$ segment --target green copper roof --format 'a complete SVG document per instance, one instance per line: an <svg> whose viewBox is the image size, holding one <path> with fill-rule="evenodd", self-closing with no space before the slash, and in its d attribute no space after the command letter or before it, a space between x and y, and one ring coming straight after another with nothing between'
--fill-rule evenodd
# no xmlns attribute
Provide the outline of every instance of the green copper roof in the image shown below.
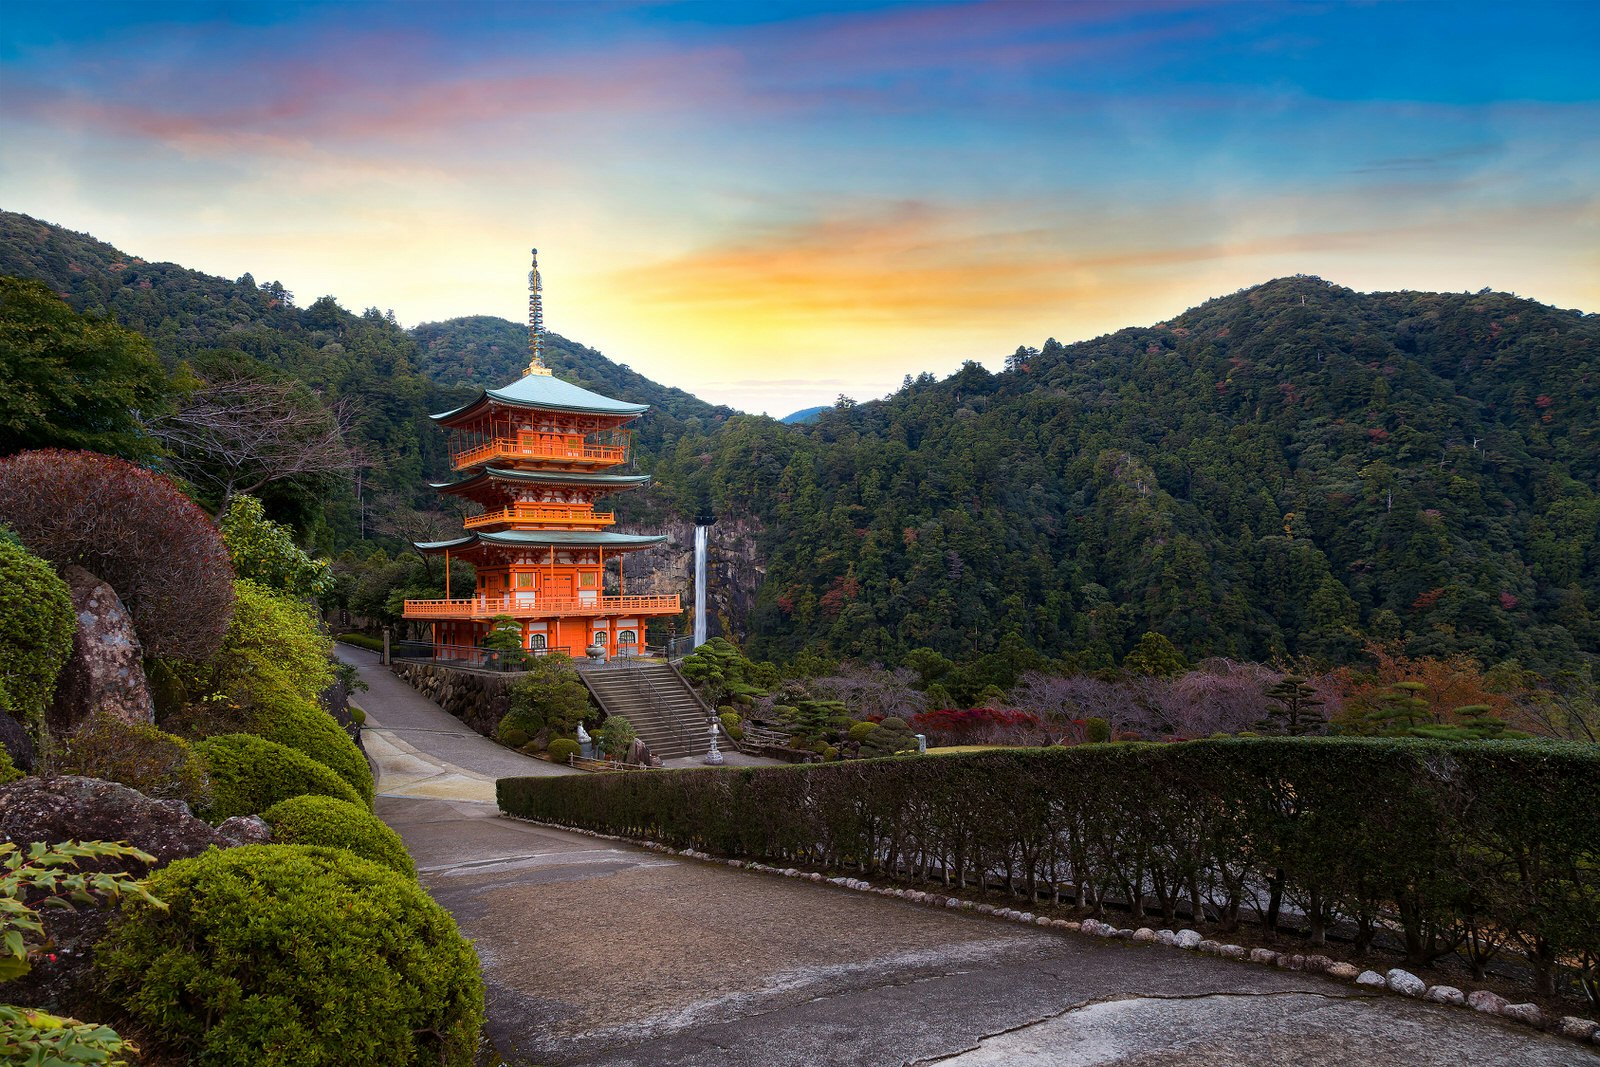
<svg viewBox="0 0 1600 1067"><path fill-rule="evenodd" d="M459 539L435 542L414 542L415 547L421 551L440 551L464 547L479 543L517 547L577 546L581 547L632 548L644 547L669 540L667 535L640 535L606 532L545 530L541 531L513 531L470 533Z"/></svg>
<svg viewBox="0 0 1600 1067"><path fill-rule="evenodd" d="M549 375L527 375L501 389L485 390L474 400L458 408L429 416L435 420L443 420L468 411L488 398L516 406L544 410L636 417L648 410L649 405L628 403L610 398Z"/></svg>
<svg viewBox="0 0 1600 1067"><path fill-rule="evenodd" d="M633 475L574 472L528 471L488 467L468 477L452 482L429 483L431 487L442 492L452 492L487 482L498 480L537 484L584 486L610 490L621 490L642 486L650 480L650 475Z"/></svg>

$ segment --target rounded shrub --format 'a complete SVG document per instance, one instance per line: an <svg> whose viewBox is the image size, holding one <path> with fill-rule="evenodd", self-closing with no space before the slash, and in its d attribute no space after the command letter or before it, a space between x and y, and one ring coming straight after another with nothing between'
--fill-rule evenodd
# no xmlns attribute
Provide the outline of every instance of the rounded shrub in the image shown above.
<svg viewBox="0 0 1600 1067"><path fill-rule="evenodd" d="M195 750L207 763L213 791L209 802L199 813L214 823L233 816L259 814L283 799L306 794L328 795L358 805L363 801L353 788L333 771L298 750L252 734L226 734L203 739L194 745Z"/></svg>
<svg viewBox="0 0 1600 1067"><path fill-rule="evenodd" d="M849 740L859 743L863 741L874 731L878 729L878 724L870 721L861 721L853 724L850 728L847 735Z"/></svg>
<svg viewBox="0 0 1600 1067"><path fill-rule="evenodd" d="M501 741L510 747L519 749L527 745L530 740L529 735L520 728L512 728L501 733Z"/></svg>
<svg viewBox="0 0 1600 1067"><path fill-rule="evenodd" d="M1086 741L1090 743L1105 743L1111 741L1111 729L1108 721L1100 717L1090 717L1085 720L1084 724Z"/></svg>
<svg viewBox="0 0 1600 1067"><path fill-rule="evenodd" d="M550 741L546 751L549 758L554 762L566 764L572 756L581 753L581 747L577 741L567 738L557 738Z"/></svg>
<svg viewBox="0 0 1600 1067"><path fill-rule="evenodd" d="M410 877L415 877L415 866L399 835L365 808L326 796L303 795L280 801L260 814L272 828L275 843L325 846L345 849L365 859L382 864Z"/></svg>
<svg viewBox="0 0 1600 1067"><path fill-rule="evenodd" d="M108 996L156 1042L181 1055L213 1067L386 1067L397 1065L472 1066L483 1016L483 988L476 955L448 914L408 877L342 850L299 845L258 845L219 850L173 863L152 875L148 888L169 910L130 906L98 948L96 961Z"/></svg>
<svg viewBox="0 0 1600 1067"><path fill-rule="evenodd" d="M317 704L280 691L258 701L245 725L250 732L300 751L335 772L351 786L370 810L374 796L374 783L370 767L365 756L339 724Z"/></svg>

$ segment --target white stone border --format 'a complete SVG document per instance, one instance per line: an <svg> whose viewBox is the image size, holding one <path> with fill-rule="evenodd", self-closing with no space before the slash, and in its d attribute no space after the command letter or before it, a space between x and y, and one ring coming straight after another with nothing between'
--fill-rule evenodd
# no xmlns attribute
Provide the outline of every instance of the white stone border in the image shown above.
<svg viewBox="0 0 1600 1067"><path fill-rule="evenodd" d="M1444 1005L1459 1006L1590 1044L1600 1045L1600 1023L1572 1015L1548 1020L1535 1003L1512 1003L1490 990L1468 992L1446 985L1429 986L1422 979L1398 967L1382 974L1320 955L1287 954L1261 948L1250 949L1209 939L1191 929L1118 928L1092 919L1070 921L919 890L875 886L866 880L770 866L756 861L724 859L691 849L676 849L654 841L634 839L499 812L502 817L560 831L626 843L649 851L767 874L773 874L906 901L926 906L969 911L1003 920L1103 938L1167 946L1287 970L1313 973L1353 984L1374 993L1389 993Z"/></svg>

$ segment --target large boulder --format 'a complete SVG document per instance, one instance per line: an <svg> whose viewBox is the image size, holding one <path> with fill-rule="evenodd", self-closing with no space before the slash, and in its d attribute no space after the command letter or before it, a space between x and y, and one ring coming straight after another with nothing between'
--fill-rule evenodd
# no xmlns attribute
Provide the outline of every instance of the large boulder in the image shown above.
<svg viewBox="0 0 1600 1067"><path fill-rule="evenodd" d="M46 779L30 777L0 787L0 842L12 842L24 848L33 843L75 840L125 841L156 857L155 865L112 859L82 862L79 869L126 870L139 874L181 858L196 856L213 847L225 848L261 838L261 828L242 820L237 833L225 833L193 816L181 800L157 800L117 783L73 775ZM88 1004L92 984L90 971L93 946L103 935L109 918L106 911L90 906L69 912L52 909L44 914L47 934L53 942L52 955L39 961L28 975L6 984L6 1000L12 1003L73 1013Z"/></svg>
<svg viewBox="0 0 1600 1067"><path fill-rule="evenodd" d="M24 772L31 773L35 766L35 749L24 727L9 714L0 711L0 747L5 747L14 767Z"/></svg>
<svg viewBox="0 0 1600 1067"><path fill-rule="evenodd" d="M130 722L152 723L155 708L143 669L143 653L129 613L112 587L79 566L67 566L62 573L70 591L77 622L72 653L61 672L52 705L47 712L47 722L53 732L61 735L95 712L105 712Z"/></svg>

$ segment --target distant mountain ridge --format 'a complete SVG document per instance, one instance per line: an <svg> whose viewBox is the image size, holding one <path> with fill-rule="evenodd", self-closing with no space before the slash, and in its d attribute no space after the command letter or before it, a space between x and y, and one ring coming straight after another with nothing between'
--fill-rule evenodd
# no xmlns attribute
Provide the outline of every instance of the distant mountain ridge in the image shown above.
<svg viewBox="0 0 1600 1067"><path fill-rule="evenodd" d="M727 575L761 576L727 601L754 605L726 622L757 656L784 658L803 649L902 663L910 650L994 664L997 679L1042 655L1115 664L1146 630L1164 633L1188 655L1349 661L1369 638L1401 642L1412 654L1463 655L1554 675L1600 666L1600 318L1501 293L1359 293L1313 277L1280 278L1206 303L1153 325L1063 346L1019 347L1000 374L971 362L943 381L925 373L883 401L838 405L793 426L706 404L563 338L551 337L549 363L565 379L628 400L651 404L635 453L656 484L617 498L623 520L735 519L746 555ZM425 481L448 471L443 440L425 416L521 373L527 338L521 325L480 315L403 330L376 308L355 315L325 296L302 308L279 286L145 262L85 235L0 212L0 272L44 280L78 309L108 314L149 337L168 364L228 348L360 405L358 435L375 462L355 488L329 489L317 545L337 550L368 534L367 513L401 505L433 506Z"/></svg>

